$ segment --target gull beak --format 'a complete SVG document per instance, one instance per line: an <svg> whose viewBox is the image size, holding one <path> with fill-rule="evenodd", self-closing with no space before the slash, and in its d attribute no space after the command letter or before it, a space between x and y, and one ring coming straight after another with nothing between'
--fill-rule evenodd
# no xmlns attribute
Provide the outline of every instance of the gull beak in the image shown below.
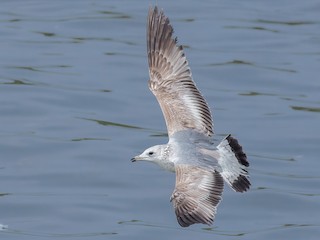
<svg viewBox="0 0 320 240"><path fill-rule="evenodd" d="M139 160L143 160L143 156L142 158L139 154L138 156L136 156L132 158L131 157L131 162L135 162Z"/></svg>

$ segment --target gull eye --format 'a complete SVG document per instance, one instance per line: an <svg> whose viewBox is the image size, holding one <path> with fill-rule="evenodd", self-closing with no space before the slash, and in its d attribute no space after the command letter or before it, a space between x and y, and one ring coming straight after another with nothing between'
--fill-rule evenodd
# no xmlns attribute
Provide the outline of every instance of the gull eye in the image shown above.
<svg viewBox="0 0 320 240"><path fill-rule="evenodd" d="M153 150L152 152L151 150L148 154L149 156L153 156L154 154Z"/></svg>

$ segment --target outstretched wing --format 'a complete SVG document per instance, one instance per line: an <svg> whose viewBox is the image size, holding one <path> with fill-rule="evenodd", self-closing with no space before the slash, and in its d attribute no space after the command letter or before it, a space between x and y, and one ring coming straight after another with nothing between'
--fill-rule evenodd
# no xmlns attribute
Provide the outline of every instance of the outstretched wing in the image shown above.
<svg viewBox="0 0 320 240"><path fill-rule="evenodd" d="M190 69L185 55L182 46L177 45L177 40L173 36L173 29L168 19L161 10L159 13L157 6L154 9L150 8L148 16L147 35L147 49L150 75L149 86L150 89L156 97L162 110L167 126L169 136L178 131L189 129L193 129L208 136L213 135L213 127L211 113L205 100L198 90L193 81Z"/></svg>
<svg viewBox="0 0 320 240"><path fill-rule="evenodd" d="M183 227L188 227L188 226L196 223L211 224L213 223L217 207L221 199L221 195L223 190L223 179L219 173L215 171L211 171L198 167L179 164L181 165L176 165L176 184L175 189L171 197L171 200L173 204L178 222Z"/></svg>

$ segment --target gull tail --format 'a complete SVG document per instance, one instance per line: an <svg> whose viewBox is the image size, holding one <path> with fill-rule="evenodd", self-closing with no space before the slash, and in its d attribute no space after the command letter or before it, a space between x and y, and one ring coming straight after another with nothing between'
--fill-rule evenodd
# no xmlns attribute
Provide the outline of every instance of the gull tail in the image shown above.
<svg viewBox="0 0 320 240"><path fill-rule="evenodd" d="M222 169L221 174L223 178L229 185L232 189L238 192L244 192L249 189L251 184L248 178L249 176L247 168L249 165L246 154L243 151L241 145L239 145L238 141L229 134L225 139L223 139L217 147L218 148L219 156L218 161Z"/></svg>

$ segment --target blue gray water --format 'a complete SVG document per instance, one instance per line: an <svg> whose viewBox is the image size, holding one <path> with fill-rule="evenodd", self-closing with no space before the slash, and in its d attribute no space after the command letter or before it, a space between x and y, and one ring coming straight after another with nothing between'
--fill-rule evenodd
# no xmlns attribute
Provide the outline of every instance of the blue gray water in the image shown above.
<svg viewBox="0 0 320 240"><path fill-rule="evenodd" d="M320 119L320 4L318 0L302 1L191 1L156 1L171 19L180 43L184 45L196 83L209 103L215 120L215 140L217 144L226 134L231 133L239 139L249 157L252 188L247 194L240 194L226 188L213 226L198 225L182 228L178 225L169 199L173 189L175 178L173 174L163 171L155 165L146 163L131 163L129 159L151 145L167 142L166 129L159 106L147 86L148 74L146 55L145 33L147 10L154 1L62 1L36 0L20 1L2 0L0 4L0 225L0 239L203 239L318 239L320 232L320 175L319 171Z"/></svg>

